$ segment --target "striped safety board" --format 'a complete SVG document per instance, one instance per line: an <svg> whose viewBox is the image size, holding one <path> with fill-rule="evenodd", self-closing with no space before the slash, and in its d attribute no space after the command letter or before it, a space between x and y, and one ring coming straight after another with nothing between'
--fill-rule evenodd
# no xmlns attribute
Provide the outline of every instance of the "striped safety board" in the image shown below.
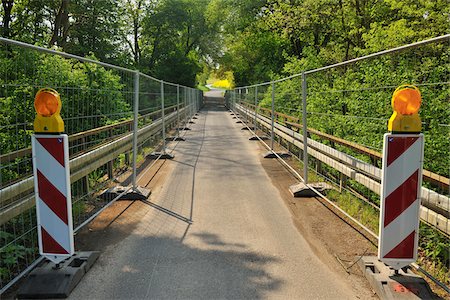
<svg viewBox="0 0 450 300"><path fill-rule="evenodd" d="M378 258L395 269L399 269L415 261L417 256L420 201L420 195L422 180L422 175L424 144L424 139L422 134L393 134L387 133L384 137L382 175L381 205L380 220L380 236L378 252Z"/></svg>
<svg viewBox="0 0 450 300"><path fill-rule="evenodd" d="M72 215L70 177L69 163L68 136L64 134L59 135L32 135L32 151L35 193L37 217L39 245L40 254L44 256L55 263L59 263L74 253L74 248Z"/></svg>

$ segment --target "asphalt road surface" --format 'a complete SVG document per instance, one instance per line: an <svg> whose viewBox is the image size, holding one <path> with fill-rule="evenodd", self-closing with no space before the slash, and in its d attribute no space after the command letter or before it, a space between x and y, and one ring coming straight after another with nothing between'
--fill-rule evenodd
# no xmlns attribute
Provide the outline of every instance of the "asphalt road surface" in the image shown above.
<svg viewBox="0 0 450 300"><path fill-rule="evenodd" d="M153 205L144 216L139 216L138 223L126 238L105 249L98 261L71 295L71 299L312 299L353 299L357 298L349 285L318 259L294 226L289 212L260 163L260 154L256 143L248 141L248 133L244 132L221 103L221 94L218 90L207 93L208 101L186 135L186 141L177 143L174 153L175 159L167 163L173 168L160 190L149 199Z"/></svg>

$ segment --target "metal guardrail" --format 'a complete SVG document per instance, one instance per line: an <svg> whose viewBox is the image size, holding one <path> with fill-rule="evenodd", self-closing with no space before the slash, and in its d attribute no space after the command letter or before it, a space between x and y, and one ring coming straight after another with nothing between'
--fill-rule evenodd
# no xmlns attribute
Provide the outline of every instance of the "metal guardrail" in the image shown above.
<svg viewBox="0 0 450 300"><path fill-rule="evenodd" d="M134 120L130 119L113 124L100 127L82 132L77 133L69 136L69 142L73 143L91 136L104 132L108 132L114 129L121 127L127 126L132 128ZM16 151L0 155L0 164L8 163L18 158L22 158L26 156L31 155L31 147L26 148L22 149ZM139 116L138 119L141 120L155 116L161 115L161 110L158 110L144 115ZM169 107L165 108L166 113L175 111L177 107L176 105Z"/></svg>
<svg viewBox="0 0 450 300"><path fill-rule="evenodd" d="M382 153L350 141L327 134L315 129L311 128L307 128L308 133L316 135L321 138L337 144L343 145L344 146L359 153L366 155L373 159L378 160L382 160ZM428 170L423 170L423 177L424 181L429 182L434 185L438 186L444 189L449 189L450 185L450 179L432 172ZM291 127L300 131L304 127L299 123L300 119L279 112L275 112L275 119L280 121L280 118L287 128ZM259 111L265 112L264 116L270 116L271 112L269 109L263 108L258 108ZM254 111L255 107L253 104L246 103L242 103L242 105L246 106Z"/></svg>
<svg viewBox="0 0 450 300"><path fill-rule="evenodd" d="M70 160L71 178L72 183L84 177L99 167L114 159L120 154L127 152L133 147L132 142L133 134L131 133L107 143L94 150L88 152L80 156L78 156ZM28 195L15 202L10 203L8 206L0 206L0 225L7 222L35 205L34 191L34 176L31 176L26 179L0 190L0 205L6 203L12 199L16 198L20 195ZM158 119L151 124L138 130L138 143L162 130L162 119ZM178 114L174 112L166 116L166 122L170 123L176 120Z"/></svg>
<svg viewBox="0 0 450 300"><path fill-rule="evenodd" d="M380 194L381 185L379 181L381 180L381 170L375 167L342 152L336 150L330 147L308 138L308 154L324 163L350 178L365 186L378 195ZM444 196L426 188L422 187L422 194L423 204L420 211L421 219L437 228L448 235L450 235L449 221L448 216L450 212L448 209L450 201L448 197ZM274 133L295 146L303 150L303 135L278 123L274 123ZM254 118L254 112L238 104L234 106L239 113L250 118ZM257 119L258 123L268 130L272 129L270 119L258 114ZM446 213L447 217L441 214Z"/></svg>

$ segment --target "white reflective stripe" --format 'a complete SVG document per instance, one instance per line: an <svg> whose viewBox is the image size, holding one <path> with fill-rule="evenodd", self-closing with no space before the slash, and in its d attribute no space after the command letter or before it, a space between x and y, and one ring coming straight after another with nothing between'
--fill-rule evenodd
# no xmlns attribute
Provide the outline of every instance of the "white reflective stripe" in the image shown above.
<svg viewBox="0 0 450 300"><path fill-rule="evenodd" d="M399 244L409 235L416 229L418 222L417 216L420 206L420 202L421 201L417 200L412 204L408 208L386 227L383 230L383 238L380 242L381 252L381 256L382 258Z"/></svg>
<svg viewBox="0 0 450 300"><path fill-rule="evenodd" d="M36 159L36 169L40 171L48 180L50 182L65 196L67 196L66 175L66 170L36 139L35 147ZM43 192L42 190L38 192Z"/></svg>
<svg viewBox="0 0 450 300"><path fill-rule="evenodd" d="M385 186L385 191L384 196L387 197L401 185L415 172L420 168L421 164L422 154L421 156L423 138L418 138L414 144L399 157L389 166L387 167L386 174L386 179L384 180Z"/></svg>
<svg viewBox="0 0 450 300"><path fill-rule="evenodd" d="M42 199L39 198L40 220L41 225L55 241L57 241L70 255L71 250L70 243L70 231L68 225L63 222L45 203Z"/></svg>

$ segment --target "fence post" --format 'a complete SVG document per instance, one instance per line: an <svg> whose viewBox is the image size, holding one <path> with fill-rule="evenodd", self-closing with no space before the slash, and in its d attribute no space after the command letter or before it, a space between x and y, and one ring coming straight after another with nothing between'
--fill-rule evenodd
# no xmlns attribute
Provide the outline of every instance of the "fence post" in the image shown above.
<svg viewBox="0 0 450 300"><path fill-rule="evenodd" d="M180 129L179 131L180 123L180 117L179 113L180 107L180 91L179 87L180 88L179 84L177 84L177 136L179 139L180 135Z"/></svg>
<svg viewBox="0 0 450 300"><path fill-rule="evenodd" d="M185 127L187 122L187 98L186 87L183 87L183 98L184 108L184 112L183 127Z"/></svg>
<svg viewBox="0 0 450 300"><path fill-rule="evenodd" d="M231 107L230 107L232 111L234 111L236 100L236 96L237 90L236 88L233 92L233 97Z"/></svg>
<svg viewBox="0 0 450 300"><path fill-rule="evenodd" d="M190 88L188 88L188 103L189 111L187 121L187 123L190 119L192 114L192 94Z"/></svg>
<svg viewBox="0 0 450 300"><path fill-rule="evenodd" d="M241 96L242 98L241 93L242 93L241 88L238 89L239 91L238 104L240 105L242 101L241 100Z"/></svg>
<svg viewBox="0 0 450 300"><path fill-rule="evenodd" d="M272 82L272 90L271 115L271 149L273 152L274 148L274 120L275 114L274 110L275 110L274 106L275 96L275 84L276 83Z"/></svg>
<svg viewBox="0 0 450 300"><path fill-rule="evenodd" d="M257 124L257 115L258 99L258 86L256 86L255 89L255 99L254 116L254 130L256 136Z"/></svg>
<svg viewBox="0 0 450 300"><path fill-rule="evenodd" d="M139 70L134 73L134 113L133 140L133 166L132 183L133 189L134 191L137 187L136 181L137 169L137 153L138 127L138 123L139 101L139 75Z"/></svg>
<svg viewBox="0 0 450 300"><path fill-rule="evenodd" d="M164 155L166 152L166 143L165 120L165 112L164 93L164 81L161 80L161 106L162 114L161 112L162 124L162 135L163 145L162 154Z"/></svg>
<svg viewBox="0 0 450 300"><path fill-rule="evenodd" d="M307 107L307 86L306 75L303 71L301 76L302 80L302 119L303 139L303 160L304 168L303 173L304 183L307 184L308 182L308 151L307 153L308 148L307 141Z"/></svg>

